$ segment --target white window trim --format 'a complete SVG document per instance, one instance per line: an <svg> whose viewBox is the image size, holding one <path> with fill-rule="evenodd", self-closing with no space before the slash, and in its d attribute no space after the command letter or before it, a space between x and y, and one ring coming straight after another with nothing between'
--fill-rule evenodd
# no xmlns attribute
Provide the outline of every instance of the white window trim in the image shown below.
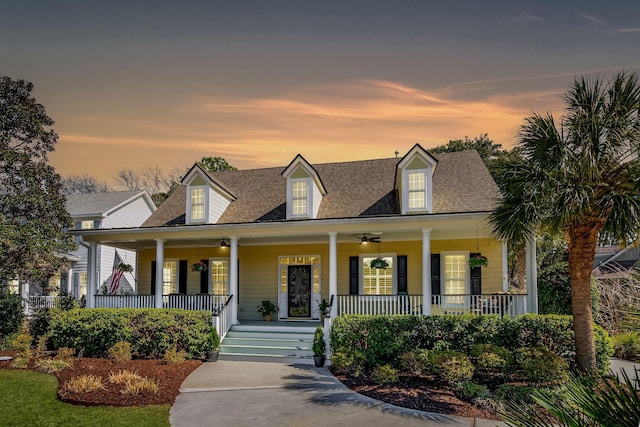
<svg viewBox="0 0 640 427"><path fill-rule="evenodd" d="M164 264L168 262L175 262L176 264L176 276L174 285L174 292L172 293L177 293L179 292L180 270L180 260L176 258L167 258L163 260L163 264L162 275L163 273L162 282L162 287L161 291L163 295L171 295L171 291L169 294L164 294Z"/></svg>
<svg viewBox="0 0 640 427"><path fill-rule="evenodd" d="M312 177L307 177L305 178L292 178L288 179L287 188L287 209L288 219L307 219L311 217L311 213L313 209L313 201L314 183ZM306 197L307 201L307 212L304 214L300 214L294 215L293 210L293 184L297 182L306 182L307 186L307 193Z"/></svg>
<svg viewBox="0 0 640 427"><path fill-rule="evenodd" d="M402 175L403 180L402 187L403 192L402 197L402 214L421 212L432 212L432 206L431 192L432 186L432 168L426 168L424 169L404 169ZM424 192L425 204L425 208L409 208L409 173L424 173L425 179L425 188Z"/></svg>
<svg viewBox="0 0 640 427"><path fill-rule="evenodd" d="M211 271L212 269L213 261L227 261L227 274L226 291L225 295L228 296L229 294L229 282L230 276L229 278L230 257L209 257L208 272L208 295L213 295L212 283L213 284Z"/></svg>
<svg viewBox="0 0 640 427"><path fill-rule="evenodd" d="M440 253L440 265L441 269L440 273L441 281L441 295L449 295L445 293L446 289L446 279L445 275L446 269L446 262L445 260L446 256L464 255L465 257L466 274L465 275L465 295L470 295L470 268L468 263L470 255L470 251L445 251Z"/></svg>
<svg viewBox="0 0 640 427"><path fill-rule="evenodd" d="M397 275L398 271L397 264L397 253L364 253L359 255L359 270L358 274L359 282L359 296L373 296L364 293L364 279L363 262L363 258L376 258L380 257L383 258L388 257L392 258L393 262L392 277L392 295L397 295Z"/></svg>
<svg viewBox="0 0 640 427"><path fill-rule="evenodd" d="M187 204L187 220L188 224L197 224L206 223L209 216L209 192L207 186L201 185L194 186L188 185ZM192 208L191 195L193 189L202 189L204 193L203 203L204 211L203 220L196 220L192 219Z"/></svg>

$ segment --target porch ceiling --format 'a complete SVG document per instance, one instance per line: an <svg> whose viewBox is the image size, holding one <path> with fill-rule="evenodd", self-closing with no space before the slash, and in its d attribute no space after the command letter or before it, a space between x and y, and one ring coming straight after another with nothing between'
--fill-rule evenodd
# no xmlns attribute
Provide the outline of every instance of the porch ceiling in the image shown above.
<svg viewBox="0 0 640 427"><path fill-rule="evenodd" d="M380 233L381 241L413 241L422 239L422 229L431 229L431 240L470 239L491 237L486 221L486 212L444 216L424 215L397 217L369 218L317 221L292 221L277 223L265 223L206 225L148 228L100 230L84 230L73 233L82 235L85 241L98 243L125 249L140 250L156 246L156 239L165 240L165 247L192 247L199 242L200 247L218 246L223 237L228 240L230 236L237 236L241 246L253 246L283 244L313 244L329 242L328 232L337 232L337 243L354 243L358 235L365 233Z"/></svg>

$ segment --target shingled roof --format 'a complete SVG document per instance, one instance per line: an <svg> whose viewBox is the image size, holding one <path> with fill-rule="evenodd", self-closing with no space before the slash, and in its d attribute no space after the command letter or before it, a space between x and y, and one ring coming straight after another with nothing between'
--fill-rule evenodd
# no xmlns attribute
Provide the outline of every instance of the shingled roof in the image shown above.
<svg viewBox="0 0 640 427"><path fill-rule="evenodd" d="M144 192L139 191L124 191L96 193L74 194L66 196L66 208L71 216L100 216L132 198Z"/></svg>
<svg viewBox="0 0 640 427"><path fill-rule="evenodd" d="M397 159L384 159L322 164L313 165L325 186L327 193L322 199L317 219L366 217L400 215L397 193L394 189ZM433 154L438 162L433 178L433 214L439 214L490 211L497 197L497 187L477 152L466 151L455 153ZM281 176L284 167L218 172L208 173L213 180L237 197L224 212L218 223L244 223L285 220L286 179ZM185 224L186 186L181 185L174 192L142 226L149 227Z"/></svg>

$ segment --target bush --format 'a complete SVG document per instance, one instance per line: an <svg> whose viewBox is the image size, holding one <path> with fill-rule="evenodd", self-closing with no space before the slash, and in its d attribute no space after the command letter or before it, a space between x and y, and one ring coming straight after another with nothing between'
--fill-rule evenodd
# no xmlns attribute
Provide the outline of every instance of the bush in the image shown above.
<svg viewBox="0 0 640 427"><path fill-rule="evenodd" d="M174 346L185 350L188 358L203 355L207 347L207 336L211 329L211 314L206 312L171 309L101 309L74 309L67 311L52 310L50 326L50 334L54 347L72 347L85 356L92 357L106 355L109 348L119 341L130 342L132 354L143 357L161 358L165 352Z"/></svg>
<svg viewBox="0 0 640 427"><path fill-rule="evenodd" d="M315 331L312 345L312 349L314 356L321 356L325 355L326 350L326 346L324 336L323 328L320 326L318 326Z"/></svg>
<svg viewBox="0 0 640 427"><path fill-rule="evenodd" d="M180 363L186 360L186 352L183 350L177 350L176 345L170 349L166 351L163 357L163 361L168 364Z"/></svg>
<svg viewBox="0 0 640 427"><path fill-rule="evenodd" d="M379 385L394 384L398 382L398 375L397 370L390 366L391 365L386 364L379 367L374 368L372 372L372 378L375 383Z"/></svg>
<svg viewBox="0 0 640 427"><path fill-rule="evenodd" d="M538 384L544 383L551 384L560 384L568 381L568 371L569 365L565 360L553 353L547 347L537 347L533 348L521 348L516 353L516 359L518 367L517 373L526 381L531 383Z"/></svg>
<svg viewBox="0 0 640 427"><path fill-rule="evenodd" d="M438 357L438 362L434 362L437 367L437 371L442 378L451 385L455 385L471 379L474 373L474 368L468 356L462 353L452 352L442 352L444 356Z"/></svg>
<svg viewBox="0 0 640 427"><path fill-rule="evenodd" d="M636 361L640 358L640 333L632 330L631 332L621 333L612 337L612 341L614 349L614 356L625 360Z"/></svg>
<svg viewBox="0 0 640 427"><path fill-rule="evenodd" d="M130 342L123 341L119 341L112 346L108 351L109 355L109 358L114 360L118 362L123 362L128 361L132 359L131 346Z"/></svg>
<svg viewBox="0 0 640 427"><path fill-rule="evenodd" d="M359 376L363 370L363 362L362 358L359 358L357 353L334 352L332 356L330 370L336 375L348 375Z"/></svg>
<svg viewBox="0 0 640 427"><path fill-rule="evenodd" d="M429 351L420 349L416 349L403 353L398 359L396 363L398 369L409 374L419 374L428 372L430 370Z"/></svg>
<svg viewBox="0 0 640 427"><path fill-rule="evenodd" d="M63 384L62 388L64 392L72 392L76 393L95 392L104 389L104 386L102 382L102 377L94 375L81 375L72 378Z"/></svg>
<svg viewBox="0 0 640 427"><path fill-rule="evenodd" d="M460 398L468 401L472 399L478 398L483 399L490 398L491 394L486 386L482 385L469 381L462 381L456 385L455 394Z"/></svg>
<svg viewBox="0 0 640 427"><path fill-rule="evenodd" d="M494 395L502 400L507 400L530 403L531 401L531 393L536 389L530 386L516 385L505 383L497 386L494 391Z"/></svg>
<svg viewBox="0 0 640 427"><path fill-rule="evenodd" d="M52 310L56 310L58 309L39 308L35 310L35 313L29 322L29 333L36 339L39 337L45 336L48 337L50 324L51 314ZM49 348L53 348L48 346L52 343L50 343L48 339L47 346Z"/></svg>
<svg viewBox="0 0 640 427"><path fill-rule="evenodd" d="M70 361L75 355L75 350L72 348L62 347L57 350L57 353L55 357L57 359L68 361Z"/></svg>
<svg viewBox="0 0 640 427"><path fill-rule="evenodd" d="M490 383L499 382L505 378L511 365L512 357L508 350L503 347L496 346L488 344L479 344L471 348L470 355L475 368L475 372L476 376L480 381Z"/></svg>
<svg viewBox="0 0 640 427"><path fill-rule="evenodd" d="M70 368L74 365L70 361L59 359L53 359L46 359L40 360L36 362L36 367L39 372L50 374L61 371Z"/></svg>
<svg viewBox="0 0 640 427"><path fill-rule="evenodd" d="M18 332L24 320L24 315L20 296L9 291L8 286L0 284L0 342L9 336Z"/></svg>

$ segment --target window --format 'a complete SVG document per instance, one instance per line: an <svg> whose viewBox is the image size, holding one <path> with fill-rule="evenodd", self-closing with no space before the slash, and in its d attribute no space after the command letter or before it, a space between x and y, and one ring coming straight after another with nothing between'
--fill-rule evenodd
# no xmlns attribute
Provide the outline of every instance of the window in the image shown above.
<svg viewBox="0 0 640 427"><path fill-rule="evenodd" d="M411 210L426 209L426 187L425 172L412 172L408 174L408 181L409 187L408 200L409 204L408 208Z"/></svg>
<svg viewBox="0 0 640 427"><path fill-rule="evenodd" d="M87 230L94 229L94 221L92 220L83 220L85 221L81 221L81 227L79 227L83 230Z"/></svg>
<svg viewBox="0 0 640 427"><path fill-rule="evenodd" d="M17 294L19 293L19 281L17 280L10 280L8 284L8 289L10 293Z"/></svg>
<svg viewBox="0 0 640 427"><path fill-rule="evenodd" d="M224 260L214 259L209 260L211 275L211 295L227 295L228 279L228 267L229 261L226 259Z"/></svg>
<svg viewBox="0 0 640 427"><path fill-rule="evenodd" d="M58 273L54 275L48 280L47 286L45 290L48 295L51 296L58 296L59 290L60 292L61 282L61 277L60 273Z"/></svg>
<svg viewBox="0 0 640 427"><path fill-rule="evenodd" d="M308 182L305 180L301 180L297 181L292 181L292 216L304 216L308 215Z"/></svg>
<svg viewBox="0 0 640 427"><path fill-rule="evenodd" d="M163 295L173 294L177 292L178 265L178 261L174 260L169 261L165 261L163 265Z"/></svg>
<svg viewBox="0 0 640 427"><path fill-rule="evenodd" d="M204 188L200 187L191 188L190 192L191 198L191 213L190 217L191 221L204 221L205 217L205 192Z"/></svg>
<svg viewBox="0 0 640 427"><path fill-rule="evenodd" d="M87 272L80 272L79 275L79 279L78 290L79 294L78 297L85 296L86 296L87 292L87 287L88 277Z"/></svg>
<svg viewBox="0 0 640 427"><path fill-rule="evenodd" d="M467 283L468 279L467 274L468 268L468 257L464 254L446 254L444 257L443 269L444 267L444 280L443 295L463 295L467 293ZM456 304L461 304L465 301L463 296L457 297L447 297L445 303Z"/></svg>
<svg viewBox="0 0 640 427"><path fill-rule="evenodd" d="M371 257L361 257L362 273L362 294L367 295L394 295L394 257L390 256L385 256L381 257L389 264L385 269L375 268L370 268L371 261L378 257L371 256Z"/></svg>

